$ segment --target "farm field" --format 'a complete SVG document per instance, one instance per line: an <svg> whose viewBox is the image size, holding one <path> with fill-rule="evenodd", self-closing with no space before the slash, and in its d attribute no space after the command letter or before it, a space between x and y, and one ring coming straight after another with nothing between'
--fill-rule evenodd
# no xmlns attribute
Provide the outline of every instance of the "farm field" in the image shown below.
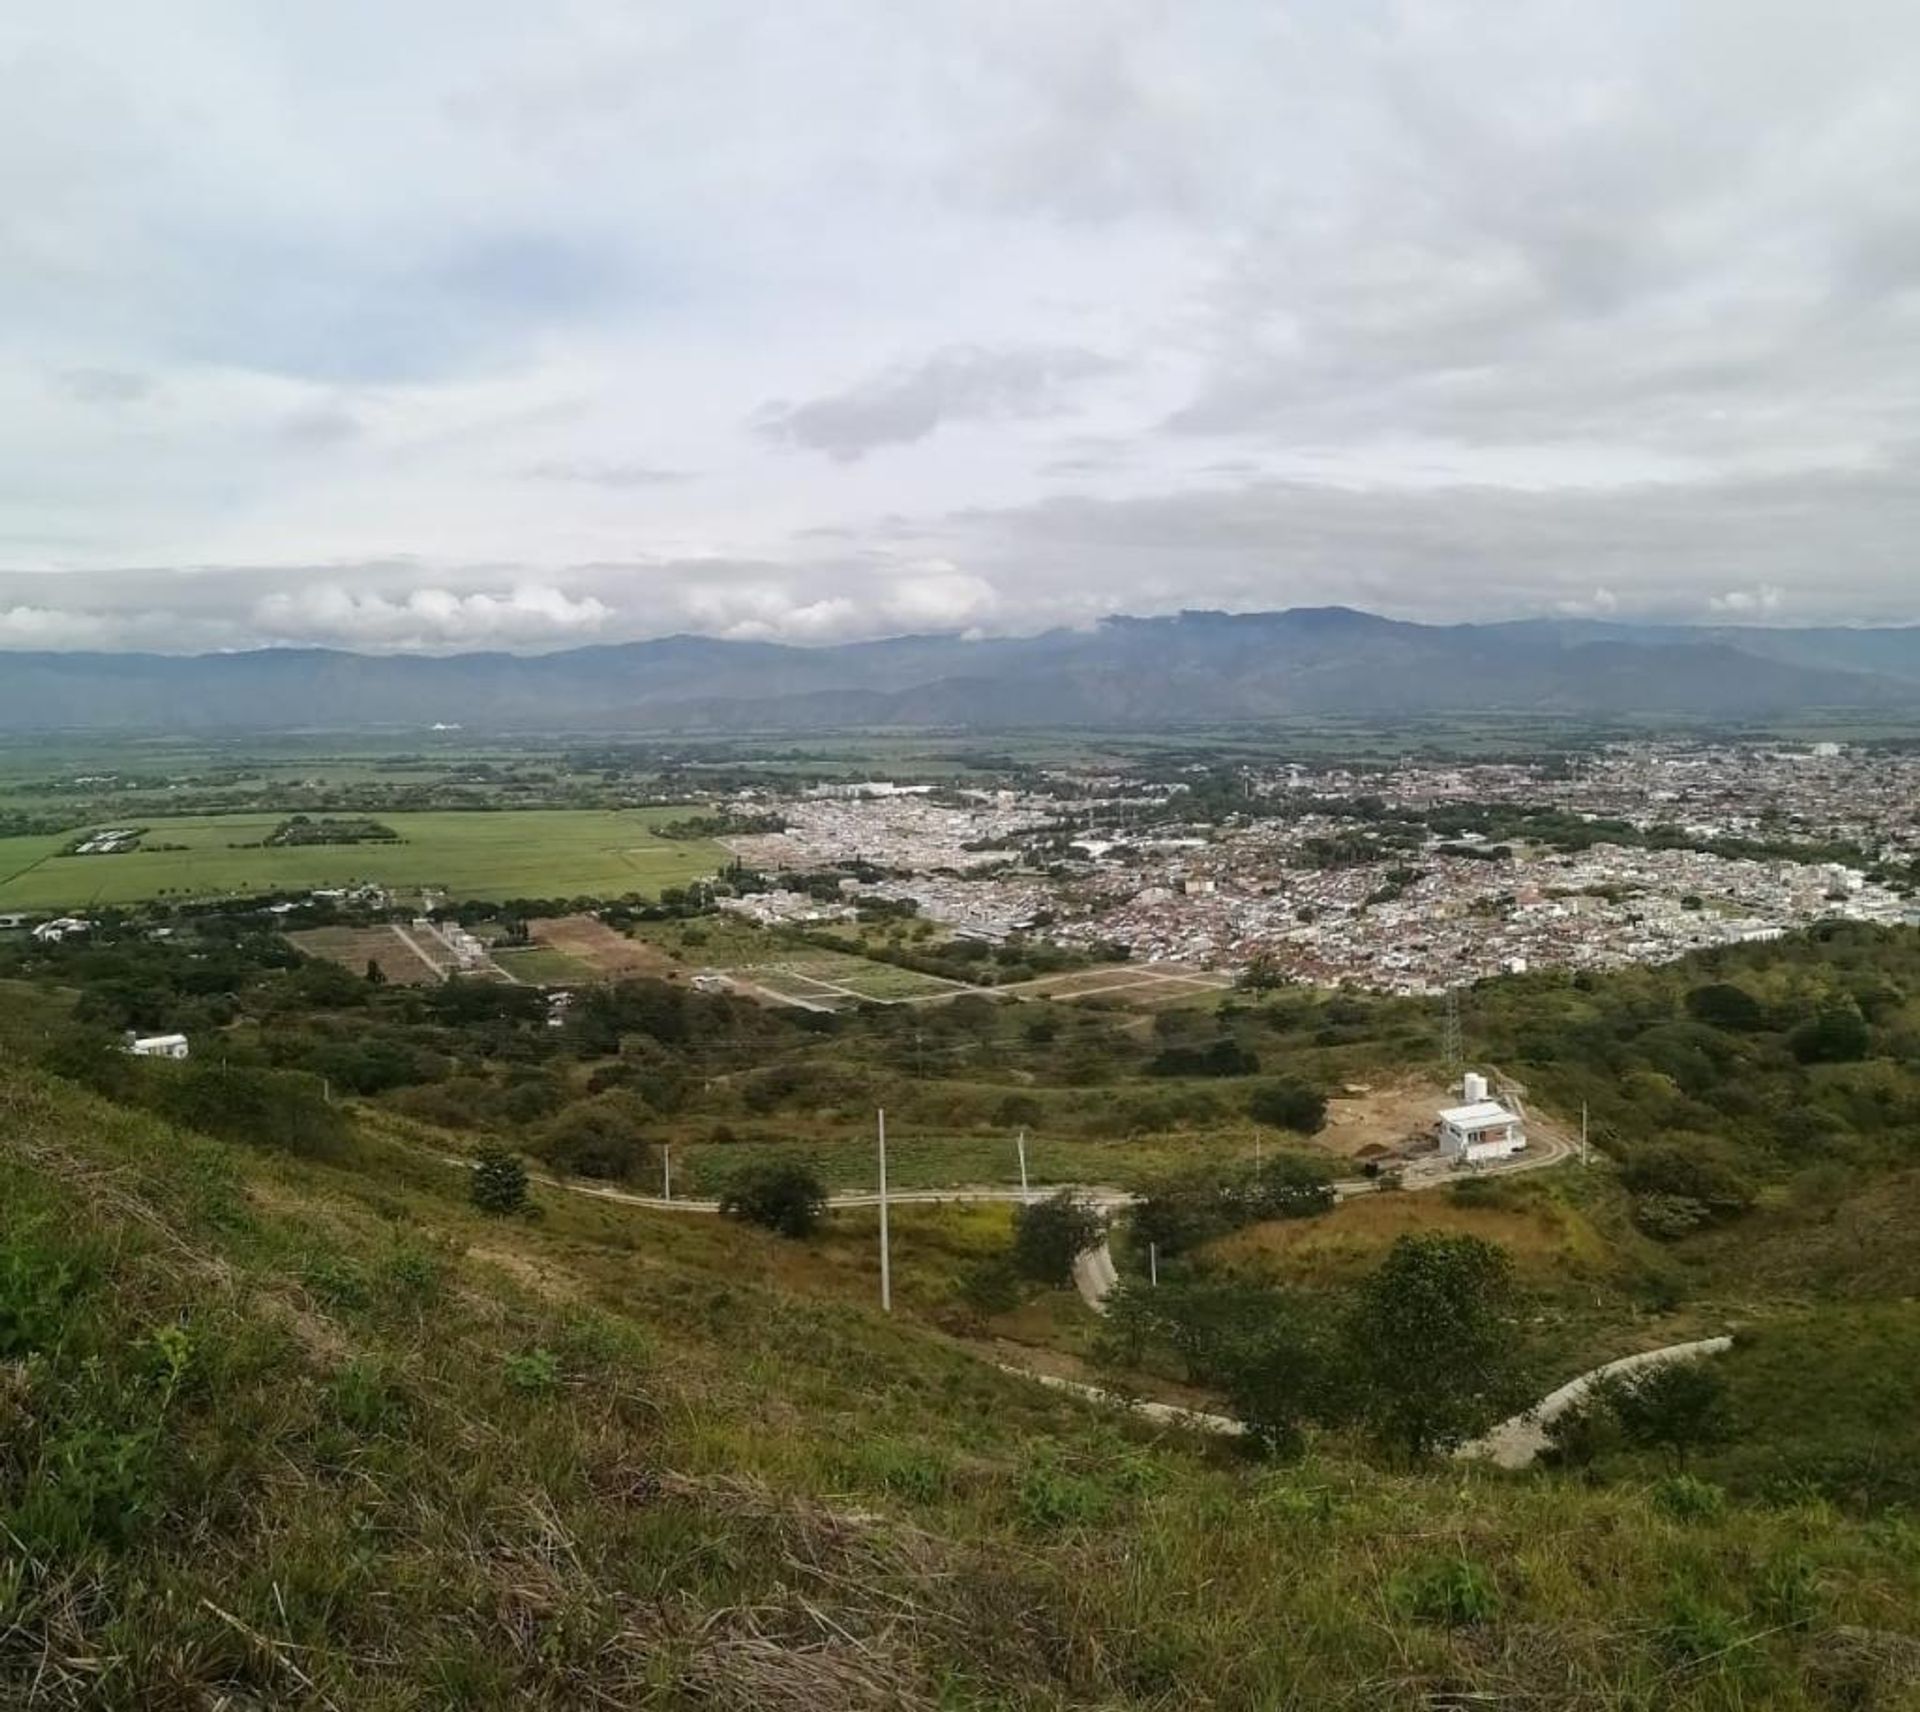
<svg viewBox="0 0 1920 1712"><path fill-rule="evenodd" d="M572 985L596 979L596 971L591 965L560 951L544 946L496 949L493 954L493 961L514 980L531 985Z"/></svg>
<svg viewBox="0 0 1920 1712"><path fill-rule="evenodd" d="M856 1193L876 1187L876 1144L868 1133L843 1139L782 1142L706 1142L673 1144L672 1159L675 1192L700 1197L719 1196L738 1172L752 1165L802 1163L812 1168L832 1193ZM988 1186L1018 1189L1020 1179L1015 1132L982 1134L921 1133L889 1123L888 1184L895 1190ZM1191 1163L1205 1144L1187 1140L1160 1144L1031 1135L1027 1140L1028 1181L1037 1194L1066 1183L1102 1183L1129 1188L1177 1164Z"/></svg>
<svg viewBox="0 0 1920 1712"><path fill-rule="evenodd" d="M647 939L630 939L596 917L583 914L533 920L527 925L537 949L549 950L585 967L591 977L614 978L630 975L679 980L685 973L683 966Z"/></svg>
<svg viewBox="0 0 1920 1712"><path fill-rule="evenodd" d="M721 853L711 843L660 839L650 828L685 812L671 807L631 811L589 810L396 813L380 817L399 835L400 843L256 848L284 818L275 814L219 815L152 820L148 840L182 848L93 857L60 857L72 835L0 840L0 909L54 909L137 902L158 897L203 898L373 881L403 893L430 887L456 897L538 897L648 893L716 871Z"/></svg>
<svg viewBox="0 0 1920 1712"><path fill-rule="evenodd" d="M956 982L891 965L831 951L808 950L770 962L732 965L728 972L776 994L819 1004L862 1002L901 1003L948 996L974 990Z"/></svg>
<svg viewBox="0 0 1920 1712"><path fill-rule="evenodd" d="M288 940L304 953L340 964L354 973L363 973L370 962L378 964L386 980L393 985L433 985L442 978L430 952L425 958L391 925L360 927L335 926L305 930L287 935Z"/></svg>
<svg viewBox="0 0 1920 1712"><path fill-rule="evenodd" d="M1232 976L1173 964L1126 963L1041 977L1009 987L1007 991L1021 997L1066 1000L1097 998L1133 1007L1156 1008L1184 1003L1211 1002L1234 990Z"/></svg>

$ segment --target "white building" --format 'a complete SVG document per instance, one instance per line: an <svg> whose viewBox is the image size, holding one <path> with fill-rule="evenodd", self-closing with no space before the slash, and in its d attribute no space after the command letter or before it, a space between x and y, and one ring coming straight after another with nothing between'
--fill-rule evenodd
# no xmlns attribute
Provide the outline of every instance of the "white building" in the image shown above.
<svg viewBox="0 0 1920 1712"><path fill-rule="evenodd" d="M84 918L61 917L32 928L32 938L43 943L58 943L69 937L84 935L91 931L92 923Z"/></svg>
<svg viewBox="0 0 1920 1712"><path fill-rule="evenodd" d="M1464 1162L1481 1162L1509 1157L1527 1147L1524 1119L1499 1101L1488 1097L1485 1077L1470 1073L1463 1079L1463 1103L1440 1111L1435 1128L1441 1156Z"/></svg>
<svg viewBox="0 0 1920 1712"><path fill-rule="evenodd" d="M183 1060L189 1058L189 1044L186 1036L180 1032L146 1037L129 1037L127 1051L135 1056Z"/></svg>

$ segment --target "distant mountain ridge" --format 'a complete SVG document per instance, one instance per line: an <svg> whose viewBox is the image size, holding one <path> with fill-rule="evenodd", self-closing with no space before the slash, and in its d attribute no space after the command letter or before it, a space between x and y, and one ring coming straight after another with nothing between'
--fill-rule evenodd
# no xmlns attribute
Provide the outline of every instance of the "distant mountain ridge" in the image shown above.
<svg viewBox="0 0 1920 1712"><path fill-rule="evenodd" d="M1332 606L1257 613L1188 612L1168 617L1113 617L1092 628L986 640L927 634L814 648L686 635L540 654L373 655L305 648L191 656L87 653L0 653L0 731L172 732L253 729L389 729L451 723L494 731L803 732L850 726L1007 728L1044 725L1159 727L1304 716L1516 712L1589 716L1756 717L1831 708L1920 710L1920 626L1870 629L1663 626L1566 619L1427 626Z"/></svg>

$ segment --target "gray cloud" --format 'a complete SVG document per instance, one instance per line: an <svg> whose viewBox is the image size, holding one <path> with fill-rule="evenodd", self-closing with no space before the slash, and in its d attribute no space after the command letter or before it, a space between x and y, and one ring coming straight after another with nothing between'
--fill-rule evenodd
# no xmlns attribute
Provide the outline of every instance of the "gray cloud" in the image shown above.
<svg viewBox="0 0 1920 1712"><path fill-rule="evenodd" d="M83 402L98 404L124 404L137 402L149 396L152 390L151 382L144 376L122 370L83 367L67 370L56 377L57 384L68 395Z"/></svg>
<svg viewBox="0 0 1920 1712"><path fill-rule="evenodd" d="M783 402L767 405L756 418L756 426L765 437L825 453L836 460L852 461L881 446L912 443L926 438L947 421L986 421L1051 414L1063 408L1070 383L1111 372L1116 364L1088 350L1032 347L991 350L957 347L940 351L916 364L897 367L840 393L793 406Z"/></svg>
<svg viewBox="0 0 1920 1712"><path fill-rule="evenodd" d="M586 462L555 460L531 466L524 472L528 480L576 484L619 490L654 487L673 484L688 479L687 472L632 463L604 462Z"/></svg>
<svg viewBox="0 0 1920 1712"><path fill-rule="evenodd" d="M686 628L825 639L920 627L1016 629L1108 613L1343 599L1428 619L1571 610L1773 622L1913 618L1920 454L1920 13L1906 0L1857 0L1845 17L1749 0L1541 0L1524 8L1394 0L1162 1L846 0L830 32L801 10L734 0L579 0L559 22L429 0L387 18L375 60L349 12L285 7L237 25L221 0L189 0L190 23L125 7L110 31L63 11L0 23L0 646L230 647L300 640L376 648L537 647Z"/></svg>

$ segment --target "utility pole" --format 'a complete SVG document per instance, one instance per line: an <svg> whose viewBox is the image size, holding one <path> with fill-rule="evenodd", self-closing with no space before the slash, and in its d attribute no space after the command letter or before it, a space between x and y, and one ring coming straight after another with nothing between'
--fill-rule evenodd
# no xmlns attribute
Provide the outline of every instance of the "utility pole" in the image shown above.
<svg viewBox="0 0 1920 1712"><path fill-rule="evenodd" d="M881 1304L884 1312L891 1314L890 1247L886 1163L886 1136L884 1110L880 1109L877 1114L880 1270Z"/></svg>
<svg viewBox="0 0 1920 1712"><path fill-rule="evenodd" d="M1019 1166L1021 1197L1023 1203L1030 1199L1026 1153L1026 1135L1024 1129L1019 1132L1017 1144Z"/></svg>
<svg viewBox="0 0 1920 1712"><path fill-rule="evenodd" d="M663 1144L663 1199L670 1202L672 1197L671 1161L671 1151L670 1144Z"/></svg>
<svg viewBox="0 0 1920 1712"><path fill-rule="evenodd" d="M1157 1243L1150 1241L1149 1248L1150 1272L1150 1282L1153 1287L1157 1287L1158 1280L1157 1269Z"/></svg>
<svg viewBox="0 0 1920 1712"><path fill-rule="evenodd" d="M1583 1166L1589 1164L1588 1106L1583 1100L1582 1109L1581 1134L1581 1149L1580 1158Z"/></svg>

